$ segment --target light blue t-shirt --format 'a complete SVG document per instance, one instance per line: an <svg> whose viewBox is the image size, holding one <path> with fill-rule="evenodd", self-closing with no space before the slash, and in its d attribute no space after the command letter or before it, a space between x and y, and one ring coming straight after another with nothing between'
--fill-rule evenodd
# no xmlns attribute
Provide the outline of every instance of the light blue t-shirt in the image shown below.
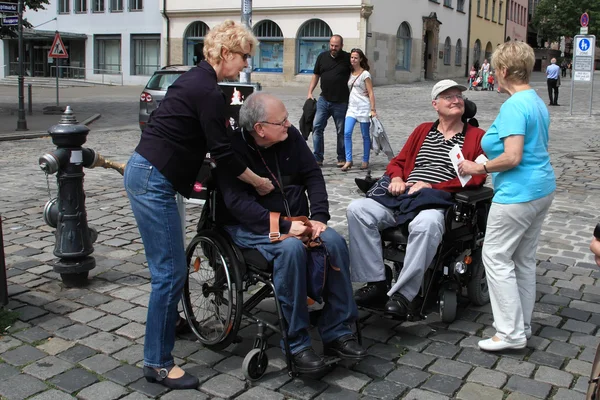
<svg viewBox="0 0 600 400"><path fill-rule="evenodd" d="M548 80L549 79L559 79L559 76L561 69L558 65L554 64L550 64L552 65L547 66L546 72Z"/></svg>
<svg viewBox="0 0 600 400"><path fill-rule="evenodd" d="M503 104L497 117L482 139L481 145L488 158L492 160L504 153L504 138L514 135L524 135L524 144L522 160L518 166L504 172L492 173L492 179L495 192L493 202L508 204L528 202L544 197L552 193L556 188L556 182L548 151L549 131L550 122L548 109L542 100L533 89L516 92Z"/></svg>

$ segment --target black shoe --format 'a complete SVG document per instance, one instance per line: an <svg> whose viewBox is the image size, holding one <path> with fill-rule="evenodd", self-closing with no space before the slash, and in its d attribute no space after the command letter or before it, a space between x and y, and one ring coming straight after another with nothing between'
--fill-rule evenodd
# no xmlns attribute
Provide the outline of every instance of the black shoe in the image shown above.
<svg viewBox="0 0 600 400"><path fill-rule="evenodd" d="M292 356L292 361L297 372L300 373L312 373L319 372L325 369L326 365L322 358L316 354L312 348L308 348Z"/></svg>
<svg viewBox="0 0 600 400"><path fill-rule="evenodd" d="M168 378L168 375L173 366L162 368L158 371L154 368L148 366L144 366L143 371L145 379L151 383L158 383L168 388L177 390L180 389L195 389L199 386L199 382L198 378L186 372L178 379Z"/></svg>
<svg viewBox="0 0 600 400"><path fill-rule="evenodd" d="M385 313L392 316L397 317L406 318L410 310L410 302L401 294L397 292L392 295L390 299L385 306Z"/></svg>
<svg viewBox="0 0 600 400"><path fill-rule="evenodd" d="M554 103L554 106L560 106L560 104L556 103Z"/></svg>
<svg viewBox="0 0 600 400"><path fill-rule="evenodd" d="M358 306L365 307L369 307L382 308L388 300L387 291L387 285L385 281L378 282L371 282L364 286L356 290L354 297L355 301Z"/></svg>
<svg viewBox="0 0 600 400"><path fill-rule="evenodd" d="M355 336L351 334L347 334L331 342L324 345L324 354L330 356L337 356L343 359L352 360L361 360L367 355L367 351L359 344Z"/></svg>

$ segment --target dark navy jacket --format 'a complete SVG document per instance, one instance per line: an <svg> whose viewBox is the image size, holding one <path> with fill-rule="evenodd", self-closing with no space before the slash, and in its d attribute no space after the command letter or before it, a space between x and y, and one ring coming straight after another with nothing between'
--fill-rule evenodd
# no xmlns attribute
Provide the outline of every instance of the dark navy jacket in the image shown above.
<svg viewBox="0 0 600 400"><path fill-rule="evenodd" d="M215 171L215 176L222 198L216 209L218 223L228 225L241 225L255 233L268 235L270 230L269 211L278 212L286 216L283 196L275 180L279 180L277 166L279 166L286 197L290 208L291 216L306 216L310 219L326 223L330 218L327 193L323 176L312 153L298 130L290 125L287 139L268 148L259 148L249 133L244 132L232 137L231 141L233 150L240 160L259 176L270 178L276 190L265 196L260 196L252 186L244 183L231 174L221 172L220 164ZM291 225L290 221L280 221L280 233L287 233Z"/></svg>

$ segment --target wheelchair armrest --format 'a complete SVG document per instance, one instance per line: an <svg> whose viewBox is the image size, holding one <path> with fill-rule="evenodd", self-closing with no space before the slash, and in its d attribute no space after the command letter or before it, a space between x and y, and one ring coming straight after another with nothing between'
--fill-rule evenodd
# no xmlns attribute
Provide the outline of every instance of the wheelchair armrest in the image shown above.
<svg viewBox="0 0 600 400"><path fill-rule="evenodd" d="M460 203L475 204L482 201L491 200L494 194L493 189L486 187L481 187L481 188L459 192L455 194L455 200Z"/></svg>

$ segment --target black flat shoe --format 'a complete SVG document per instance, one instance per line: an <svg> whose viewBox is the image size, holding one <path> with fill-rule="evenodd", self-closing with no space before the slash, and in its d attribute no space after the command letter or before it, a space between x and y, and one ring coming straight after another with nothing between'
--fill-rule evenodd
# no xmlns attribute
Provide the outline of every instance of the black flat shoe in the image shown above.
<svg viewBox="0 0 600 400"><path fill-rule="evenodd" d="M386 303L385 308L385 314L391 315L395 317L406 318L410 310L410 303L402 294L398 293L394 293L390 298L390 300Z"/></svg>
<svg viewBox="0 0 600 400"><path fill-rule="evenodd" d="M383 308L388 300L387 291L387 284L384 280L380 282L371 282L356 290L354 294L354 299L358 307L377 308Z"/></svg>
<svg viewBox="0 0 600 400"><path fill-rule="evenodd" d="M186 372L178 379L168 378L169 371L175 366L171 366L166 368L162 368L158 371L152 367L144 366L143 371L145 379L151 383L157 383L174 390L187 389L195 389L199 386L199 382L198 378Z"/></svg>
<svg viewBox="0 0 600 400"><path fill-rule="evenodd" d="M367 355L367 351L359 344L355 336L350 334L341 337L331 342L324 345L324 355L335 356L349 360L361 360Z"/></svg>
<svg viewBox="0 0 600 400"><path fill-rule="evenodd" d="M292 361L297 372L300 373L314 373L319 372L325 369L326 365L322 358L316 354L312 348L308 348L292 356Z"/></svg>

